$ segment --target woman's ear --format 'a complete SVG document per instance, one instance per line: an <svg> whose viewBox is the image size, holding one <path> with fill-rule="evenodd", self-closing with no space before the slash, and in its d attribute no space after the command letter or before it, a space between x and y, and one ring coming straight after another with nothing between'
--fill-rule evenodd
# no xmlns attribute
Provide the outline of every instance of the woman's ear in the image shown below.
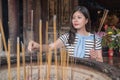
<svg viewBox="0 0 120 80"><path fill-rule="evenodd" d="M86 25L88 23L88 19L86 19Z"/></svg>

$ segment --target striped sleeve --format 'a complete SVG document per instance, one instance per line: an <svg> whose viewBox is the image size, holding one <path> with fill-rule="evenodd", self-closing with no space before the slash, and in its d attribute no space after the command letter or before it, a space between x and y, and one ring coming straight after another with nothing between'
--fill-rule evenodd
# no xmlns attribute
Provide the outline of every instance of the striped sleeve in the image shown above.
<svg viewBox="0 0 120 80"><path fill-rule="evenodd" d="M101 40L101 38L97 36L96 39L96 43L95 47L96 45L95 49L98 50L102 49Z"/></svg>
<svg viewBox="0 0 120 80"><path fill-rule="evenodd" d="M66 45L68 41L68 36L69 38L68 33L66 33L62 35L58 38L65 44L63 45Z"/></svg>

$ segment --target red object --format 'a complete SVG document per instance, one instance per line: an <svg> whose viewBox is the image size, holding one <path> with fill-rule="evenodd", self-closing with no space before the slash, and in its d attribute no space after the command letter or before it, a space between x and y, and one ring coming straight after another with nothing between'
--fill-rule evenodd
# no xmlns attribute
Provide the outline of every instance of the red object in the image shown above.
<svg viewBox="0 0 120 80"><path fill-rule="evenodd" d="M113 49L109 49L108 51L108 55L109 57L113 57L113 53L114 53Z"/></svg>
<svg viewBox="0 0 120 80"><path fill-rule="evenodd" d="M104 28L106 31L108 29L108 25L105 25Z"/></svg>

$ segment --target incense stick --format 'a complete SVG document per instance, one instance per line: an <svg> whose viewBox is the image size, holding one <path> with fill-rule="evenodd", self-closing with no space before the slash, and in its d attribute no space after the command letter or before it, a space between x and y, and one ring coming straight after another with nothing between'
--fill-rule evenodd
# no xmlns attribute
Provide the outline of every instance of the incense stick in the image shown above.
<svg viewBox="0 0 120 80"><path fill-rule="evenodd" d="M10 55L10 41L8 39L8 52L7 56L8 68L8 80L11 80L11 68Z"/></svg>
<svg viewBox="0 0 120 80"><path fill-rule="evenodd" d="M46 43L48 46L48 21L46 21ZM47 49L48 49L48 48L47 47Z"/></svg>
<svg viewBox="0 0 120 80"><path fill-rule="evenodd" d="M54 15L53 22L54 35L54 42L55 42L57 38L56 29L56 15ZM56 76L56 80L58 79L57 76L57 51L56 46L54 46L54 50L55 58L55 64L56 68L55 66ZM56 45L56 44L55 43L55 45Z"/></svg>
<svg viewBox="0 0 120 80"><path fill-rule="evenodd" d="M66 72L65 67L67 70L67 57L65 48L63 48L63 56L64 60L63 65L63 80L65 80L66 74Z"/></svg>
<svg viewBox="0 0 120 80"><path fill-rule="evenodd" d="M105 10L103 16L101 20L100 25L98 29L98 34L101 30L103 25L106 18L109 11L107 10Z"/></svg>
<svg viewBox="0 0 120 80"><path fill-rule="evenodd" d="M47 50L49 48L48 43L48 21L46 21L46 40ZM46 66L47 64L48 54L48 50L46 53ZM46 67L46 74L47 72L47 65Z"/></svg>
<svg viewBox="0 0 120 80"><path fill-rule="evenodd" d="M40 65L42 65L42 20L40 20L39 25L39 31L40 29L39 34L39 38L40 48L39 46L40 50L39 48L40 52Z"/></svg>
<svg viewBox="0 0 120 80"><path fill-rule="evenodd" d="M48 61L47 70L47 80L50 80L50 76L51 64L52 52L50 48L49 47L48 55L48 59L47 63Z"/></svg>
<svg viewBox="0 0 120 80"><path fill-rule="evenodd" d="M18 36L17 38L17 80L20 80L20 52L18 51L20 51L19 38Z"/></svg>
<svg viewBox="0 0 120 80"><path fill-rule="evenodd" d="M31 10L31 38L33 41L33 10ZM30 73L31 77L31 80L32 80L32 53L34 52L31 52L30 55L30 63L31 75Z"/></svg>
<svg viewBox="0 0 120 80"><path fill-rule="evenodd" d="M40 71L39 67L40 63L39 65L40 61L39 58L40 54L37 54L37 59L38 71L38 80L40 79Z"/></svg>
<svg viewBox="0 0 120 80"><path fill-rule="evenodd" d="M31 77L30 75L31 79L32 80L32 51L30 54L30 63L31 75L30 73Z"/></svg>
<svg viewBox="0 0 120 80"><path fill-rule="evenodd" d="M33 10L31 10L31 38L33 41Z"/></svg>
<svg viewBox="0 0 120 80"><path fill-rule="evenodd" d="M42 21L41 19L39 22L39 38L40 48L39 46L40 53L39 51L40 59L40 65L41 67L39 67L42 68ZM40 76L41 79L42 77L41 72L42 74L42 69L40 71L41 78Z"/></svg>
<svg viewBox="0 0 120 80"><path fill-rule="evenodd" d="M0 29L2 36L3 43L5 50L6 53L7 51L7 47L5 37L3 28L1 18L0 21ZM7 56L7 55L6 54L6 56Z"/></svg>
<svg viewBox="0 0 120 80"><path fill-rule="evenodd" d="M62 74L62 80L64 80L65 75L64 74L65 70L64 72L64 66L65 68L64 63L64 50L65 49L61 48L61 62Z"/></svg>
<svg viewBox="0 0 120 80"><path fill-rule="evenodd" d="M46 21L46 45L48 45L48 21ZM47 55L48 51L46 53L46 59L47 59ZM47 50L49 47L50 46L47 46ZM48 60L46 60L46 61L47 61Z"/></svg>
<svg viewBox="0 0 120 80"><path fill-rule="evenodd" d="M23 64L24 76L24 80L26 80L26 69L25 65L26 67L25 60L25 47L23 43L21 43L22 45L22 60Z"/></svg>

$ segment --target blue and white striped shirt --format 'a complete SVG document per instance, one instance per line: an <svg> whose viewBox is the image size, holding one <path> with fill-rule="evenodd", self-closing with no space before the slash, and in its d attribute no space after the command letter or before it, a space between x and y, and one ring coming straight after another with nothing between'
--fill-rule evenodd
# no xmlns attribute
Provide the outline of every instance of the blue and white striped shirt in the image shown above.
<svg viewBox="0 0 120 80"><path fill-rule="evenodd" d="M90 51L91 49L100 50L102 49L101 42L101 38L96 35L95 36L95 40L94 38L94 34L89 33L89 35L87 36L81 36L80 34L76 34L74 43L71 45L68 43L69 33L66 33L62 35L58 38L64 43L64 44L69 55L69 56L80 57L81 59L80 55L83 54L85 55L82 57L87 58L91 57L90 56ZM79 47L76 51L78 52L75 53L75 50L78 44Z"/></svg>

